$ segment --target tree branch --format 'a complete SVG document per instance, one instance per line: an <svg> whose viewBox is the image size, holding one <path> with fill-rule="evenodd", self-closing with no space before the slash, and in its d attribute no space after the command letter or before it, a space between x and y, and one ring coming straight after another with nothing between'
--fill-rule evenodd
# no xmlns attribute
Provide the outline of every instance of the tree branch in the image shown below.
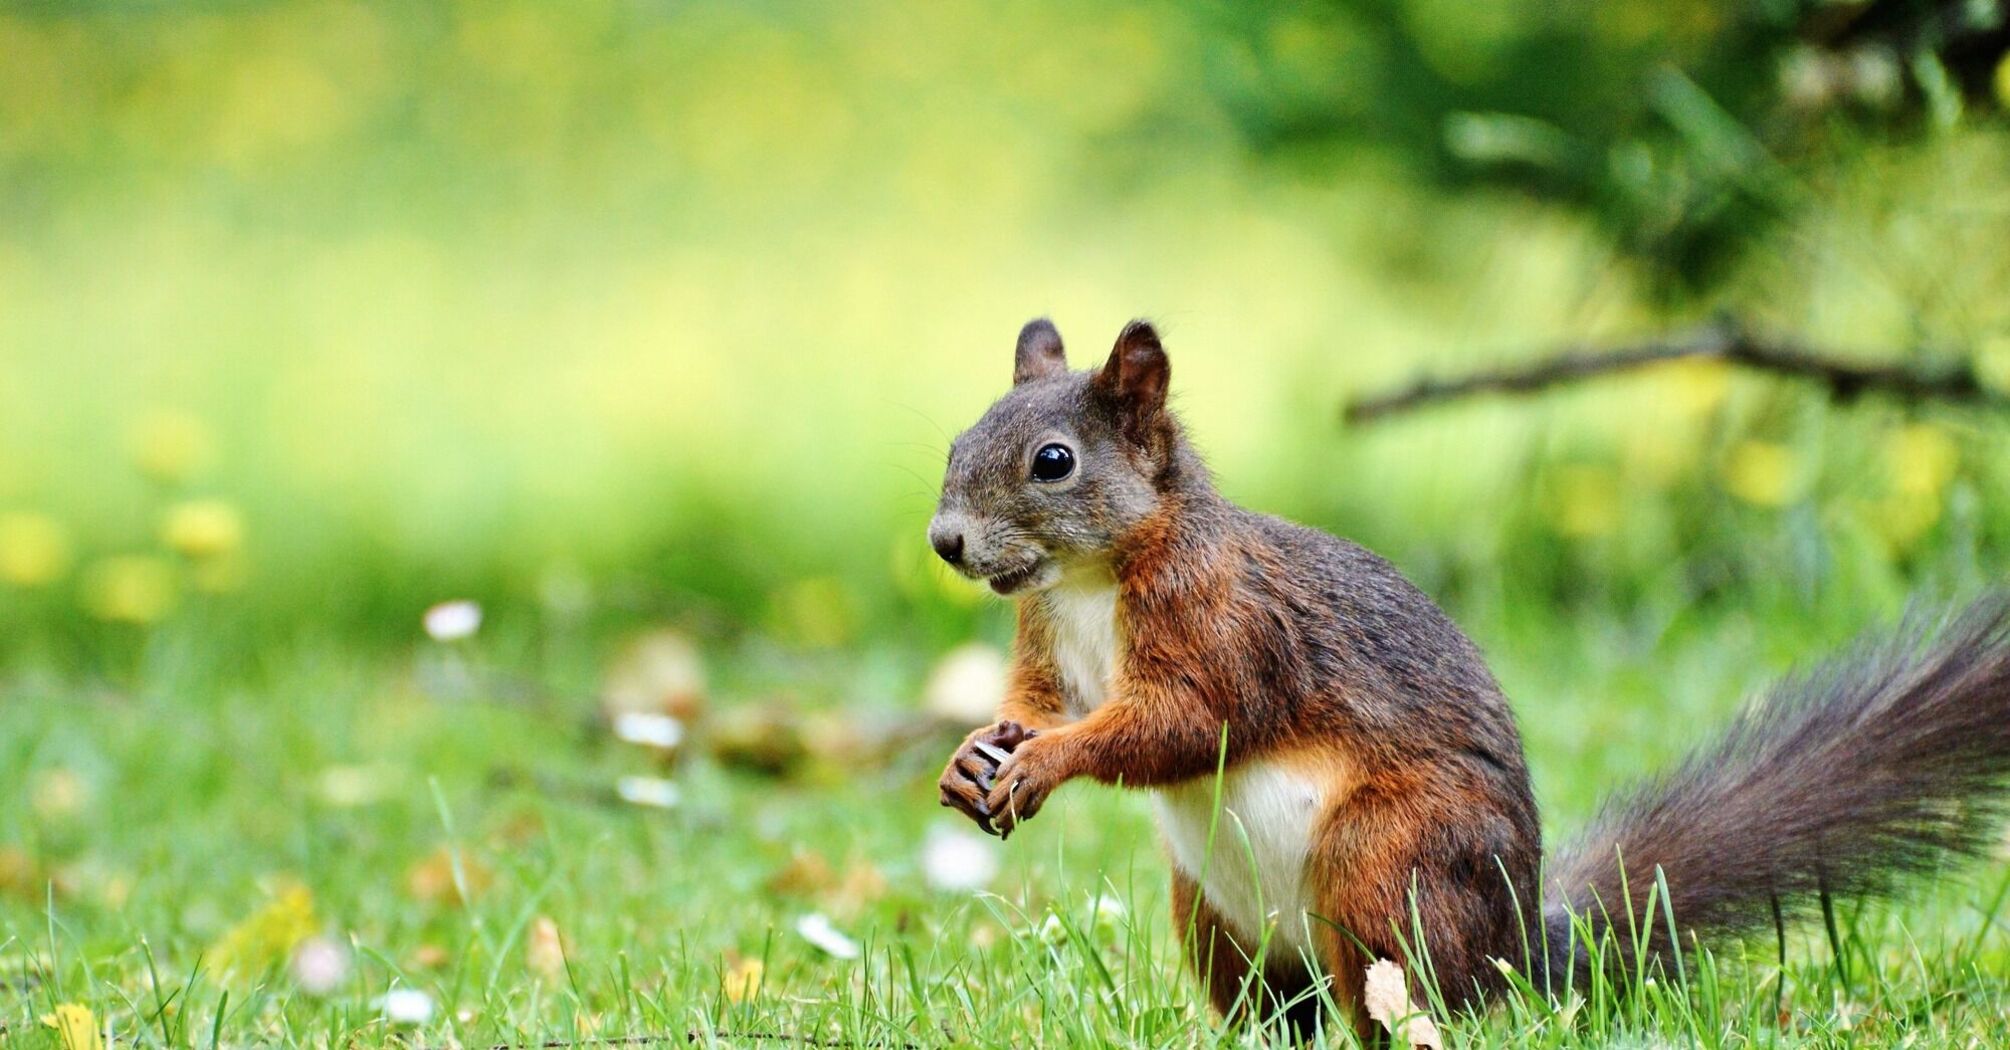
<svg viewBox="0 0 2010 1050"><path fill-rule="evenodd" d="M1715 359L1750 369L1811 381L1825 387L1832 400L1846 403L1872 392L1910 403L1941 402L2010 408L2010 398L1985 386L1970 364L1956 363L1929 369L1896 364L1861 364L1822 354L1790 341L1763 338L1732 322L1719 322L1684 337L1629 346L1573 348L1529 364L1486 370L1451 379L1423 378L1395 392L1360 399L1344 406L1343 421L1354 426L1440 403L1483 394L1526 395L1612 373L1631 371L1661 363L1696 358Z"/></svg>

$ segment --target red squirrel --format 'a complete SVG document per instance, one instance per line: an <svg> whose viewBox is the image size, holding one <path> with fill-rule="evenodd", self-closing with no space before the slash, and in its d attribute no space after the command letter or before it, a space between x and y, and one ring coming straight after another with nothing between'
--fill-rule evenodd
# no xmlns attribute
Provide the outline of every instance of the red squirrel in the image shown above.
<svg viewBox="0 0 2010 1050"><path fill-rule="evenodd" d="M1012 389L954 441L929 542L951 567L1017 602L1017 638L999 722L971 733L940 777L940 799L1000 837L1036 816L1057 787L1079 777L1150 791L1172 869L1172 911L1189 961L1217 1012L1233 1017L1282 1009L1301 1028L1333 1001L1359 1026L1365 966L1383 957L1433 975L1448 1008L1481 1004L1505 987L1504 963L1546 989L1585 979L1589 956L1576 933L1612 929L1626 941L1628 910L1668 939L1645 912L1659 875L1683 937L1723 937L1760 927L1826 893L1880 894L1952 857L1980 856L1996 838L2010 766L2010 601L1994 595L1934 633L1916 630L1782 685L1674 771L1618 797L1577 841L1546 859L1515 717L1479 651L1436 604L1383 559L1350 541L1235 506L1221 496L1167 403L1170 360L1150 323L1131 322L1099 369L1070 371L1059 332L1043 318L1027 324L1017 340Z"/></svg>

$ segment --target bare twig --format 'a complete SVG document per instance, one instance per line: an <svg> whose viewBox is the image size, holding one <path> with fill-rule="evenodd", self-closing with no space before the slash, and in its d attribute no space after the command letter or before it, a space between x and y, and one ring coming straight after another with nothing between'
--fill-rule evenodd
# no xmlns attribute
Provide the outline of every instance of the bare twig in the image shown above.
<svg viewBox="0 0 2010 1050"><path fill-rule="evenodd" d="M2010 407L2010 399L1984 385L1970 364L1950 363L1928 369L1896 364L1864 364L1821 354L1794 342L1760 337L1733 322L1718 322L1684 337L1629 346L1574 348L1530 364L1487 370L1452 379L1424 378L1399 391L1358 400L1346 406L1342 417L1347 424L1361 424L1442 402L1483 394L1528 394L1587 379L1678 360L1715 359L1754 370L1813 381L1825 387L1833 400L1846 403L1871 392L1910 402L1941 402Z"/></svg>

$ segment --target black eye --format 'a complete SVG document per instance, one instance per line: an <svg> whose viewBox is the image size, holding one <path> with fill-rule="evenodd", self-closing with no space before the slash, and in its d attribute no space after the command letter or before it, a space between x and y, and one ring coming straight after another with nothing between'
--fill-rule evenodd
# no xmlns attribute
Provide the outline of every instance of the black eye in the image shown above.
<svg viewBox="0 0 2010 1050"><path fill-rule="evenodd" d="M1062 444L1050 443L1040 448L1035 454L1031 470L1032 479L1041 482L1058 482L1070 476L1075 468L1075 455L1069 448Z"/></svg>

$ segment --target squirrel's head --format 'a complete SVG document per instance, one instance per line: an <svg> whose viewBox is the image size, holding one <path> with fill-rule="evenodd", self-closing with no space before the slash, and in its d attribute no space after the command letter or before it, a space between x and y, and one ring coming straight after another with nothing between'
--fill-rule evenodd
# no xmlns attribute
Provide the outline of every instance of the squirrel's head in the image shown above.
<svg viewBox="0 0 2010 1050"><path fill-rule="evenodd" d="M952 443L940 504L928 530L931 544L943 559L968 577L985 579L1001 595L1053 586L1070 568L1105 566L1122 538L1154 512L1180 446L1179 427L1166 406L1169 362L1155 329L1142 319L1126 326L1101 369L1070 372L1058 330L1044 318L1023 327L1016 346L1013 388Z"/></svg>

